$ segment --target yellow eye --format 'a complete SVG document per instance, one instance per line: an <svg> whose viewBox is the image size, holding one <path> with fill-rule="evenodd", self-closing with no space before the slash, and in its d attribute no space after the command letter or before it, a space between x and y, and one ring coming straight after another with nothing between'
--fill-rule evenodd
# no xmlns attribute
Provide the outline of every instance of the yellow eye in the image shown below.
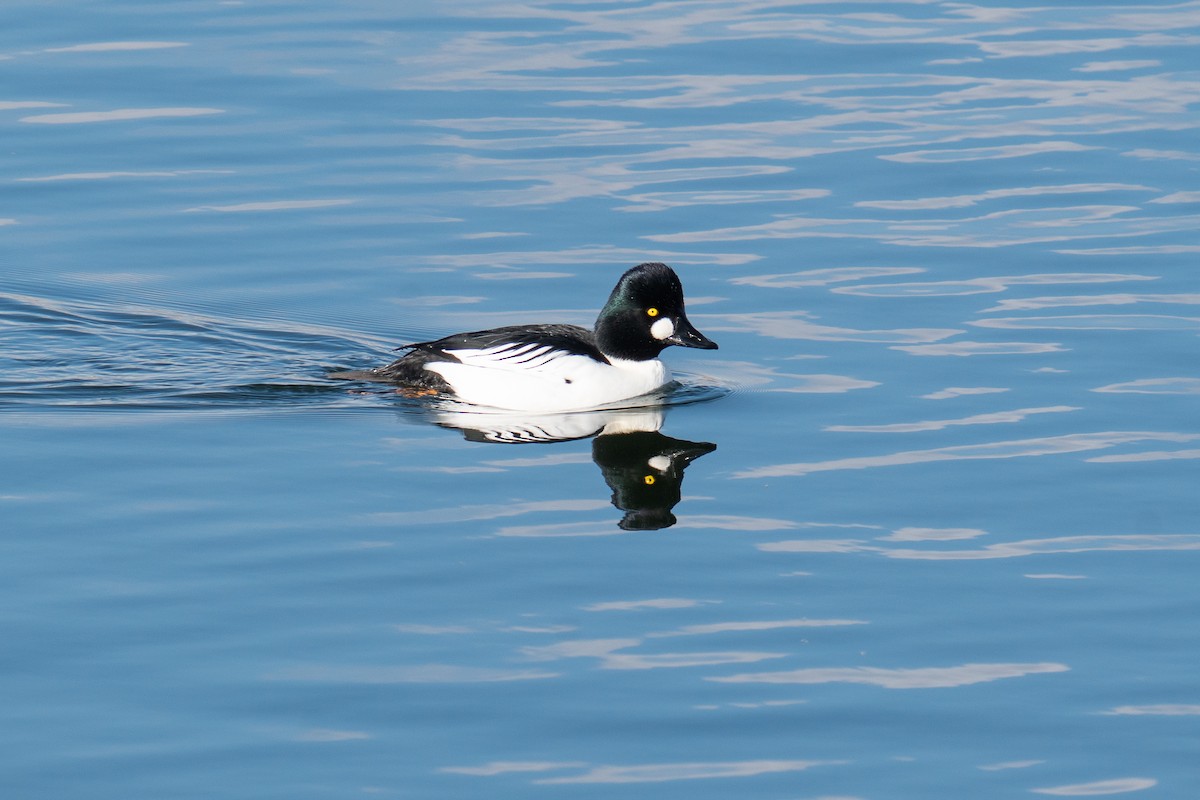
<svg viewBox="0 0 1200 800"><path fill-rule="evenodd" d="M658 308L651 308L647 309L647 315L651 317L656 317L659 313Z"/></svg>
<svg viewBox="0 0 1200 800"><path fill-rule="evenodd" d="M654 484L656 479L653 475L646 475L643 479L645 484L649 486Z"/></svg>

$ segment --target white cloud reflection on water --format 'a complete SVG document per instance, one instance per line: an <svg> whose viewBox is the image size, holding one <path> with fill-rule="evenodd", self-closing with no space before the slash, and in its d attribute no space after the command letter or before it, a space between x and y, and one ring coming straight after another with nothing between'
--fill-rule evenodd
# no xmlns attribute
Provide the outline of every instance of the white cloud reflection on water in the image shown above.
<svg viewBox="0 0 1200 800"><path fill-rule="evenodd" d="M637 611L649 609L668 609L691 608L701 604L716 602L683 598L653 598L641 600L613 601L595 603L584 607L582 610L596 612L619 611Z"/></svg>
<svg viewBox="0 0 1200 800"><path fill-rule="evenodd" d="M521 649L522 655L529 660L538 662L553 661L570 658L597 658L599 668L609 670L642 670L666 668L677 668L752 663L770 659L785 657L789 653L736 650L651 653L639 653L621 652L643 644L642 638L619 638L615 639L582 639L566 641L544 646L529 646Z"/></svg>
<svg viewBox="0 0 1200 800"><path fill-rule="evenodd" d="M1059 553L1076 553L1126 551L1187 551L1200 550L1200 534L1130 534L1053 537L996 543L972 549L938 550L923 550L874 544L869 540L853 539L831 540L797 540L762 543L757 546L760 551L782 553L874 553L888 558L939 561L1000 559ZM873 541L887 541L881 538Z"/></svg>
<svg viewBox="0 0 1200 800"><path fill-rule="evenodd" d="M1032 793L1055 796L1078 797L1103 796L1121 794L1153 788L1158 785L1158 781L1152 778L1136 777L1107 779L1084 783L1030 789Z"/></svg>
<svg viewBox="0 0 1200 800"><path fill-rule="evenodd" d="M818 286L824 286L835 283L882 277L923 273L925 269L913 267L839 267L808 270L790 273L741 276L728 280L733 285L748 285L760 288L796 288Z"/></svg>
<svg viewBox="0 0 1200 800"><path fill-rule="evenodd" d="M18 121L25 123L62 125L145 120L150 119L191 117L226 113L224 109L201 107L158 107L156 108L126 108L103 111L61 112L36 115L24 117Z"/></svg>
<svg viewBox="0 0 1200 800"><path fill-rule="evenodd" d="M776 339L802 339L812 341L835 342L918 343L935 342L965 332L960 329L942 328L858 329L819 324L814 313L798 311L745 312L733 314L706 314L702 317L706 328L715 331L746 331Z"/></svg>
<svg viewBox="0 0 1200 800"><path fill-rule="evenodd" d="M684 780L746 778L764 775L802 771L819 766L850 763L845 761L832 761L785 759L780 760L758 759L757 760L635 764L631 765L592 765L585 762L512 762L496 761L477 766L451 766L439 768L439 772L462 775L493 776L517 773L529 773L534 774L572 770L584 770L571 775L539 778L532 783L544 785L581 784L620 784L657 783Z"/></svg>
<svg viewBox="0 0 1200 800"><path fill-rule="evenodd" d="M189 46L189 42L173 41L104 41L44 49L43 53L88 53L151 50L176 48Z"/></svg>
<svg viewBox="0 0 1200 800"><path fill-rule="evenodd" d="M616 247L606 245L586 246L550 251L522 251L431 255L420 258L426 264L455 268L523 268L536 264L592 264L635 263L648 260L658 260L678 264L739 265L759 260L760 256L752 254L693 252Z"/></svg>
<svg viewBox="0 0 1200 800"><path fill-rule="evenodd" d="M1141 303L1151 303L1193 305L1200 305L1200 294L1189 293L1171 294L1153 294L1122 293L1116 294L1061 296L1049 296L1002 300L995 306L983 310L983 313L1010 311L1036 310L1054 308L1106 305L1129 305Z"/></svg>
<svg viewBox="0 0 1200 800"><path fill-rule="evenodd" d="M1054 250L1055 252L1063 254L1091 256L1172 255L1200 253L1200 245L1184 245L1165 244L1159 245L1120 246L1097 248L1067 248Z"/></svg>
<svg viewBox="0 0 1200 800"><path fill-rule="evenodd" d="M1122 315L1118 314L1099 315L1095 314L1044 316L981 319L969 323L977 327L1016 330L1099 330L1122 331L1149 330L1200 330L1200 317L1189 317L1173 315L1137 314Z"/></svg>
<svg viewBox="0 0 1200 800"><path fill-rule="evenodd" d="M1040 674L1065 672L1070 670L1067 665L1050 662L1035 663L973 663L950 667L899 668L895 669L868 667L812 668L775 672L750 673L708 678L712 682L727 683L810 684L843 683L866 684L888 689L916 689L951 688L1004 679Z"/></svg>
<svg viewBox="0 0 1200 800"><path fill-rule="evenodd" d="M1071 142L1057 141L1046 141L1036 143L987 147L919 150L902 153L880 155L880 159L905 163L948 163L1016 158L1050 153L1076 152L1095 149L1084 145Z"/></svg>
<svg viewBox="0 0 1200 800"><path fill-rule="evenodd" d="M140 178L188 177L195 175L233 175L236 171L227 169L182 169L178 170L150 170L134 171L130 170L66 173L55 174L33 177L15 178L17 182L35 183L65 181L83 181Z"/></svg>
<svg viewBox="0 0 1200 800"><path fill-rule="evenodd" d="M727 634L750 634L786 630L805 630L866 625L866 620L843 618L805 618L735 620L685 625L672 629L648 632L635 637L587 639L583 638L564 640L548 645L533 645L521 647L519 652L524 659L536 662L546 662L580 658L597 659L597 668L607 670L653 670L665 668L687 668L752 663L790 656L789 652L741 650L715 650L664 652L635 652L633 648L643 648L649 641ZM647 605L649 601L625 607L618 603L600 610L654 609L658 610L683 608L688 606Z"/></svg>
<svg viewBox="0 0 1200 800"><path fill-rule="evenodd" d="M864 200L853 203L856 207L875 208L893 210L925 210L947 208L966 208L991 200L1059 194L1097 193L1119 191L1138 191L1155 192L1154 188L1135 184L1107 183L1075 184L1020 187L989 190L973 194L897 200Z"/></svg>
<svg viewBox="0 0 1200 800"><path fill-rule="evenodd" d="M619 211L642 212L660 211L671 208L702 205L739 205L748 203L781 202L822 198L831 194L829 189L789 189L791 190L688 191L654 192L627 196L632 205L615 207Z"/></svg>
<svg viewBox="0 0 1200 800"><path fill-rule="evenodd" d="M944 400L976 395L1000 393L1011 391L1009 388L997 387L948 387L945 389L920 396L922 399L935 400Z"/></svg>
<svg viewBox="0 0 1200 800"><path fill-rule="evenodd" d="M882 385L877 381L865 380L857 377L823 373L799 373L783 372L777 369L748 362L723 361L710 365L705 363L703 374L697 379L716 382L720 385L734 388L787 393L835 394L864 389L870 389ZM720 330L720 325L708 326L706 317L705 329Z"/></svg>
<svg viewBox="0 0 1200 800"><path fill-rule="evenodd" d="M390 684L487 683L549 679L558 677L557 673L540 670L494 668L448 664L384 665L357 665L311 664L280 669L263 676L266 681L368 685Z"/></svg>
<svg viewBox="0 0 1200 800"><path fill-rule="evenodd" d="M900 350L916 356L950 356L963 357L981 355L1019 355L1063 352L1067 349L1056 343L1006 342L991 342L959 341L951 343L924 345L895 346L891 349Z"/></svg>
<svg viewBox="0 0 1200 800"><path fill-rule="evenodd" d="M942 297L1004 292L1014 286L1033 285L1100 284L1116 282L1158 280L1157 276L1141 274L1101 273L1054 273L1020 275L986 276L960 280L892 283L884 284L863 284L832 288L834 293L873 297Z"/></svg>
<svg viewBox="0 0 1200 800"><path fill-rule="evenodd" d="M1131 705L1118 706L1106 711L1098 712L1104 715L1133 716L1200 716L1200 704L1167 703L1167 704Z"/></svg>
<svg viewBox="0 0 1200 800"><path fill-rule="evenodd" d="M936 431L955 426L989 424L1005 424L1022 422L1033 414L1058 413L1082 410L1078 407L1070 406L1054 406L1050 407L1028 408L985 413L954 419L930 420L908 423L897 423L870 425L827 425L822 430L834 432L901 433Z"/></svg>
<svg viewBox="0 0 1200 800"><path fill-rule="evenodd" d="M538 513L552 513L559 514L591 511L610 508L608 500L582 499L559 499L555 500L449 506L441 508L416 509L403 511L373 512L362 517L365 524L392 526L399 525L417 525L444 524L478 520L489 520ZM502 467L486 467L486 471L501 471ZM427 471L429 467L421 467L422 471Z"/></svg>
<svg viewBox="0 0 1200 800"><path fill-rule="evenodd" d="M907 542L924 541L952 541L977 538L986 535L986 531L973 528L923 528L907 527L896 530L888 536L879 537L879 541L903 541Z"/></svg>
<svg viewBox="0 0 1200 800"><path fill-rule="evenodd" d="M1187 449L1175 451L1153 451L1107 456L1098 456L1086 460L1092 463L1131 463L1157 461L1184 460L1191 460L1200 458L1200 449Z"/></svg>
<svg viewBox="0 0 1200 800"><path fill-rule="evenodd" d="M533 782L541 785L562 784L616 784L653 783L682 780L744 778L779 773L803 771L814 767L848 763L843 761L800 760L762 760L723 762L670 763L615 766L611 765L596 766L579 775L540 779Z"/></svg>
<svg viewBox="0 0 1200 800"><path fill-rule="evenodd" d="M822 619L800 618L798 619L740 621L686 625L674 630L646 634L646 638L656 638L701 635L734 632L750 632L771 631L785 629L801 629L827 627L836 627L868 624L866 620L850 619Z"/></svg>
<svg viewBox="0 0 1200 800"><path fill-rule="evenodd" d="M249 212L262 212L316 209L349 205L358 201L350 198L322 198L316 199L275 200L222 205L200 206L184 209L185 212L224 212L228 213Z"/></svg>
<svg viewBox="0 0 1200 800"><path fill-rule="evenodd" d="M1071 434L898 452L874 456L853 457L823 461L780 464L752 468L735 472L733 478L752 478L798 476L827 471L867 469L947 461L1007 458L1058 455L1086 452L1146 441L1176 442L1183 443L1200 439L1200 434L1165 432L1112 431Z"/></svg>
<svg viewBox="0 0 1200 800"><path fill-rule="evenodd" d="M1149 378L1111 384L1095 388L1091 391L1102 393L1164 394L1174 394L1185 395L1200 394L1200 378L1194 377L1166 377L1162 378Z"/></svg>
<svg viewBox="0 0 1200 800"><path fill-rule="evenodd" d="M538 773L583 767L588 766L583 762L525 761L495 761L477 766L443 767L438 770L444 773L481 776L492 776L516 773Z"/></svg>

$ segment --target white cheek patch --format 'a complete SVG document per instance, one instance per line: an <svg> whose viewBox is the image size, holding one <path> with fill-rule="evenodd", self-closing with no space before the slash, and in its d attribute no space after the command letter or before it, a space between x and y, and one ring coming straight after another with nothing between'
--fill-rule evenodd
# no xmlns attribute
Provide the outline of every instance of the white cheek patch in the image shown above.
<svg viewBox="0 0 1200 800"><path fill-rule="evenodd" d="M648 460L647 465L652 469L658 472L662 473L667 471L671 465L671 460L667 456L661 455L657 455Z"/></svg>
<svg viewBox="0 0 1200 800"><path fill-rule="evenodd" d="M663 340L673 335L675 328L674 323L668 318L665 317L654 322L650 328L651 335L658 340Z"/></svg>

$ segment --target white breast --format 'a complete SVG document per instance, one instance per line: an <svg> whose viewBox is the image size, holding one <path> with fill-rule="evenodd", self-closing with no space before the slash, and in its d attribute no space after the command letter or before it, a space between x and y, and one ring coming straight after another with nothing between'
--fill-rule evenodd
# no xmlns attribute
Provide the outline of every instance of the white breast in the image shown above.
<svg viewBox="0 0 1200 800"><path fill-rule="evenodd" d="M668 383L672 377L664 364L656 359L638 362L613 359L613 364L605 364L586 356L573 354L543 346L530 345L515 356L511 347L449 351L463 363L445 362L428 363L425 368L442 376L451 386L458 397L467 403L504 409L543 412L589 409L644 395Z"/></svg>

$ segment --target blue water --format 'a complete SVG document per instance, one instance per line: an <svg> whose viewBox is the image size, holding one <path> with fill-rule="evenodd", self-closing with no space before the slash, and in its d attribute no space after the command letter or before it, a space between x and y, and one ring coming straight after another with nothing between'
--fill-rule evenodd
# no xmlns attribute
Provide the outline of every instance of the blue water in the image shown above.
<svg viewBox="0 0 1200 800"><path fill-rule="evenodd" d="M1200 4L706 3L7 3L2 13L0 113L0 548L0 780L4 798L881 798L1193 797L1200 780L1198 344ZM589 324L622 270L647 259L670 262L683 277L690 319L722 349L665 353L683 384L654 407L545 418L467 413L331 381L329 372L384 363L404 341L525 320Z"/></svg>

